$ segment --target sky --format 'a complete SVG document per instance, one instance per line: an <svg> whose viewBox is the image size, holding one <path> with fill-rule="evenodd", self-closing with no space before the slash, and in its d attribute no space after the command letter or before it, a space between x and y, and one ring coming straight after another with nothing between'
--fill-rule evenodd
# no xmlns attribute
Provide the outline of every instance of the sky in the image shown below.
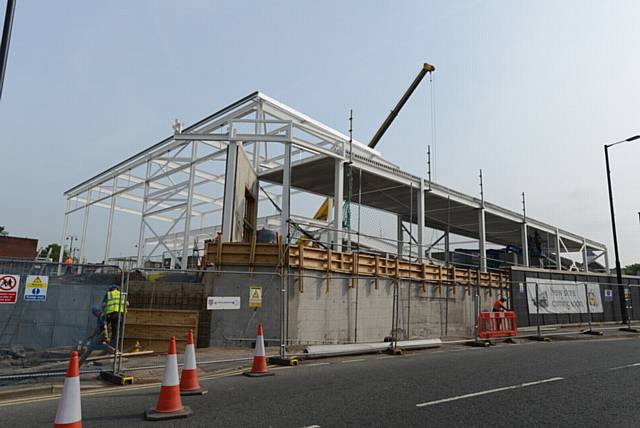
<svg viewBox="0 0 640 428"><path fill-rule="evenodd" d="M354 109L354 137L367 142L425 61L435 65L434 83L421 85L377 147L384 157L416 175L425 175L427 143L435 148L435 181L471 195L478 195L478 169L483 169L485 200L519 211L522 191L526 193L528 215L604 243L612 250L603 145L640 133L640 117L637 105L640 95L640 1L350 1L113 1L107 2L18 0L0 112L2 174L0 223L15 236L37 237L42 245L61 240L65 190L169 135L174 117L190 124L257 89L345 133L349 109ZM610 149L622 265L640 261L639 141ZM431 90L435 92L435 139L430 118ZM131 253L121 239L119 253Z"/></svg>

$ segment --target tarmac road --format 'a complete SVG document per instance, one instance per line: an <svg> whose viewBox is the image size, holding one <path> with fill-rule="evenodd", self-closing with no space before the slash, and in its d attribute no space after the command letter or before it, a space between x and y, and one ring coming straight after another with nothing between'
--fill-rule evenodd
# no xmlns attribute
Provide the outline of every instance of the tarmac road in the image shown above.
<svg viewBox="0 0 640 428"><path fill-rule="evenodd" d="M187 419L155 423L159 426L176 427L218 426L222 427L399 426L515 426L519 427L564 426L587 427L594 426L640 426L640 341L637 337L544 343L530 342L486 348L457 347L447 350L415 352L399 356L374 355L307 361L300 366L274 369L276 376L261 378L234 376L205 380L201 383L210 391L204 397L184 397L183 402L191 407L196 414ZM84 427L127 427L150 426L154 424L142 420L143 410L155 406L159 387L129 389L81 397ZM36 401L0 407L0 425L10 427L51 427L58 400Z"/></svg>

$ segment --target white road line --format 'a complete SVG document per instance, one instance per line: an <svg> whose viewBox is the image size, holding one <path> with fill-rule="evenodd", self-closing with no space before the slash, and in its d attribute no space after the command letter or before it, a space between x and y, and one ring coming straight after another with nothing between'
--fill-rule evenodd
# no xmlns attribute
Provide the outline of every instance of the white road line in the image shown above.
<svg viewBox="0 0 640 428"><path fill-rule="evenodd" d="M340 362L345 363L359 362L366 361L366 359L352 359L350 360L346 360Z"/></svg>
<svg viewBox="0 0 640 428"><path fill-rule="evenodd" d="M309 425L304 427L302 428L320 428L320 425Z"/></svg>
<svg viewBox="0 0 640 428"><path fill-rule="evenodd" d="M626 368L635 367L640 366L640 363L631 363L633 364L622 365L624 366L619 366L607 369L610 371L618 370Z"/></svg>
<svg viewBox="0 0 640 428"><path fill-rule="evenodd" d="M510 390L522 388L545 383L563 380L565 378L559 377L550 378L538 381L530 382L504 387L468 394L448 398L422 403L416 404L416 407L422 407L440 404L453 401L479 396Z"/></svg>
<svg viewBox="0 0 640 428"><path fill-rule="evenodd" d="M389 355L385 356L382 356L375 358L379 360L385 359L389 359L393 358L397 359L398 357L399 356L394 356Z"/></svg>
<svg viewBox="0 0 640 428"><path fill-rule="evenodd" d="M319 363L305 364L305 366L310 367L315 366L319 366L328 365L331 363L324 362L323 363Z"/></svg>

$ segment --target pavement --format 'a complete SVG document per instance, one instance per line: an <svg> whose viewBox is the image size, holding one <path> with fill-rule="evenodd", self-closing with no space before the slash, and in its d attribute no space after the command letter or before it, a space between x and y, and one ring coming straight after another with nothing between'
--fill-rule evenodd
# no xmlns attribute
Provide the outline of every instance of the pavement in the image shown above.
<svg viewBox="0 0 640 428"><path fill-rule="evenodd" d="M183 402L195 411L191 418L158 423L169 427L234 426L283 427L388 426L507 426L528 427L551 426L585 427L606 426L637 426L640 419L640 407L636 404L640 386L640 335L619 335L611 337L584 336L584 340L562 340L549 343L518 340L516 344L502 344L488 348L450 346L435 350L408 352L401 356L369 355L304 361L299 367L271 367L276 376L261 378L249 378L239 375L241 369L229 369L225 372L203 374L201 382L209 391L209 395L183 398ZM157 383L88 391L82 394L83 423L87 427L149 426L142 418L144 410L154 407L159 389ZM57 408L57 397L17 399L0 405L3 426L39 427L51 426Z"/></svg>

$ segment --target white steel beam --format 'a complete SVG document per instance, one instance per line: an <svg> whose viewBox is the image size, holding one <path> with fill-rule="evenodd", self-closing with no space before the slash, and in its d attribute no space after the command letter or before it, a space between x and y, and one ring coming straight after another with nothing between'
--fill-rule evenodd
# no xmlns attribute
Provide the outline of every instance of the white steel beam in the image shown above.
<svg viewBox="0 0 640 428"><path fill-rule="evenodd" d="M334 196L333 237L334 247L336 251L342 251L342 232L343 214L344 192L344 162L340 159L335 159L334 166Z"/></svg>
<svg viewBox="0 0 640 428"><path fill-rule="evenodd" d="M188 263L188 256L189 234L191 227L191 223L193 199L193 195L196 169L194 162L197 156L197 143L193 141L192 148L191 165L188 188L187 206L185 207L184 235L182 250L182 256L180 264L183 270L187 269Z"/></svg>
<svg viewBox="0 0 640 428"><path fill-rule="evenodd" d="M147 206L148 202L149 186L149 177L151 173L151 169L152 163L150 159L146 162L146 170L144 186L144 197L141 212L141 218L139 234L138 247L138 251L137 264L139 268L144 268L144 247L145 219L145 213Z"/></svg>
<svg viewBox="0 0 640 428"><path fill-rule="evenodd" d="M486 272L487 270L486 243L486 233L485 214L485 210L482 206L478 211L479 252L479 264L481 272Z"/></svg>
<svg viewBox="0 0 640 428"><path fill-rule="evenodd" d="M528 240L528 236L527 223L524 221L521 225L521 247L523 256L522 261L524 266L529 267L529 257Z"/></svg>
<svg viewBox="0 0 640 428"><path fill-rule="evenodd" d="M418 259L421 264L425 254L426 235L425 218L425 208L426 210L425 201L426 201L425 192L426 191L425 186L424 180L420 180L420 185L417 204L418 206L418 225L417 223L418 229L418 249L419 257Z"/></svg>
<svg viewBox="0 0 640 428"><path fill-rule="evenodd" d="M235 182L237 159L238 143L235 141L230 141L227 150L228 151L225 171L224 200L223 205L222 228L222 237L225 242L231 241L233 234L233 220L235 193Z"/></svg>
<svg viewBox="0 0 640 428"><path fill-rule="evenodd" d="M561 249L560 245L561 241L560 233L558 228L556 228L555 237L556 257L556 269L558 270L562 270L561 255Z"/></svg>
<svg viewBox="0 0 640 428"><path fill-rule="evenodd" d="M281 216L280 233L286 244L289 244L290 235L289 231L290 207L291 183L291 152L292 148L290 143L287 143L284 148L285 152L283 174L282 196L281 201Z"/></svg>
<svg viewBox="0 0 640 428"><path fill-rule="evenodd" d="M89 219L89 213L90 211L88 206L84 212L81 235L80 248L79 257L79 261L81 264L84 263L84 259L86 252L86 235L87 227ZM89 202L92 196L92 192L93 191L89 190L87 198Z"/></svg>
<svg viewBox="0 0 640 428"><path fill-rule="evenodd" d="M105 248L103 260L105 264L109 257L111 243L112 233L113 220L117 199L117 197L112 197L109 210L109 214L107 226L107 233L105 243ZM117 189L118 179L114 178L113 180L112 193L114 193Z"/></svg>

